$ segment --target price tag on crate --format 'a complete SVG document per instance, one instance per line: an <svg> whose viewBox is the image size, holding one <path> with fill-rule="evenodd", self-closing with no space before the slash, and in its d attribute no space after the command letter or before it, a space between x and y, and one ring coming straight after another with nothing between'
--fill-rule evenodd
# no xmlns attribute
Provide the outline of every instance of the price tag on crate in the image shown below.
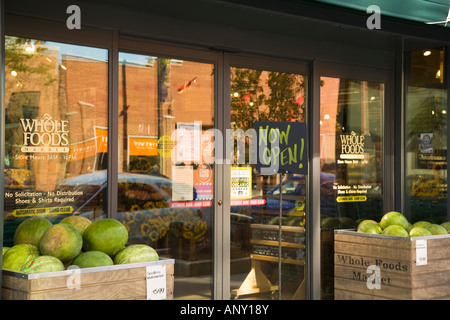
<svg viewBox="0 0 450 320"><path fill-rule="evenodd" d="M155 265L151 266L146 266L146 274L147 296L147 300L159 300L166 299L166 265Z"/></svg>
<svg viewBox="0 0 450 320"><path fill-rule="evenodd" d="M416 265L427 265L427 241L426 239L422 239L420 240L416 240Z"/></svg>

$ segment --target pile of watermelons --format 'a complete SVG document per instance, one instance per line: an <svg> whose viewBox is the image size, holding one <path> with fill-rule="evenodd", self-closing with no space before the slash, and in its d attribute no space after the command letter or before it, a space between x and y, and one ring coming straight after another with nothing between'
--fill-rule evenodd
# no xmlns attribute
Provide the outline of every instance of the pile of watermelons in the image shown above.
<svg viewBox="0 0 450 320"><path fill-rule="evenodd" d="M93 221L81 216L70 216L63 219L58 223L53 224L44 217L32 217L22 222L15 231L14 238L14 245L9 248L3 248L3 269L30 274L44 272L61 271L71 266L76 266L80 268L84 268L160 260L157 252L150 246L143 244L135 244L126 246L128 239L128 231L122 223L114 219L109 218Z"/></svg>

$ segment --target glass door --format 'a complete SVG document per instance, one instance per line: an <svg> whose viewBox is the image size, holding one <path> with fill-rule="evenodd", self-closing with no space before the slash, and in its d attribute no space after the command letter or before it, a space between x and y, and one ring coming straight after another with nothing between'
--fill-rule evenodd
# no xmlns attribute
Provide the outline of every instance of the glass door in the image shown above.
<svg viewBox="0 0 450 320"><path fill-rule="evenodd" d="M213 272L214 170L212 141L209 129L214 128L215 92L214 64L156 56L119 52L119 112L118 135L119 155L118 190L118 218L129 230L129 243L144 243L153 247L161 257L175 259L174 299L212 299Z"/></svg>
<svg viewBox="0 0 450 320"><path fill-rule="evenodd" d="M274 131L270 130L265 138L254 126L262 121L276 126L284 124L288 128L292 125L306 123L307 79L305 71L295 72L299 65L280 71L274 68L232 66L229 71L230 101L230 140L230 165L224 174L229 176L230 186L228 191L230 199L229 221L230 225L230 296L234 299L306 299L306 248L307 244L305 220L306 216L306 175L293 173L263 173L263 168L258 167L256 157L273 156L276 152L282 154L279 165L300 159L293 159L301 153L290 153L280 145L279 152L272 148L272 155L259 152L261 141L265 139L275 140L277 133L281 140L284 133L293 144L297 142L300 150L301 137L289 135L287 130Z"/></svg>

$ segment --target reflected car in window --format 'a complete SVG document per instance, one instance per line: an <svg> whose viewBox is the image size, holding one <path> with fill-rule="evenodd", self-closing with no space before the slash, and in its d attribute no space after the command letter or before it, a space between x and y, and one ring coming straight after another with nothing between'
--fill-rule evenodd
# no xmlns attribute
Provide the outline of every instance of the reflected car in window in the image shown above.
<svg viewBox="0 0 450 320"><path fill-rule="evenodd" d="M247 214L248 221L252 223L272 224L276 222L278 218L280 209L280 184L267 191L266 195L254 198L258 204L246 206L234 206L232 200L231 209L231 214L240 214L240 220L243 221L243 215ZM283 216L301 216L300 221L304 222L304 215L306 203L306 181L304 175L293 175L282 182L281 189L282 190L281 205ZM322 173L320 175L321 201L321 213L332 216L336 214L336 207L335 203L336 195L333 185L337 182L334 174ZM296 224L300 219L296 219L291 222Z"/></svg>
<svg viewBox="0 0 450 320"><path fill-rule="evenodd" d="M185 237L196 236L208 226L203 216L204 208L186 206L182 208L170 208L173 202L172 193L173 181L165 176L154 174L119 173L117 180L118 184L118 209L116 214L107 215L107 170L101 170L60 181L54 191L34 191L30 186L12 189L8 188L7 192L15 196L5 204L5 240L10 246L15 229L22 221L33 216L45 216L55 224L67 215L82 215L93 221L111 216L124 223L130 233L130 241L141 241L142 235L149 244L165 235L170 228L177 229L178 234ZM196 232L188 233L191 227L201 223L195 230ZM192 187L192 200L196 199L196 190ZM190 204L196 201L185 201ZM17 203L17 199L21 199L21 203Z"/></svg>
<svg viewBox="0 0 450 320"><path fill-rule="evenodd" d="M118 178L118 198L127 200L119 202L124 204L118 210L120 211L133 210L133 206L145 209L168 207L171 201L172 182L169 178L158 175L150 175L127 173L119 173ZM99 208L99 203L102 199L101 194L106 190L107 184L107 173L105 169L91 173L81 175L62 181L59 185L57 192L64 193L79 193L74 203L74 212L86 211L89 208Z"/></svg>

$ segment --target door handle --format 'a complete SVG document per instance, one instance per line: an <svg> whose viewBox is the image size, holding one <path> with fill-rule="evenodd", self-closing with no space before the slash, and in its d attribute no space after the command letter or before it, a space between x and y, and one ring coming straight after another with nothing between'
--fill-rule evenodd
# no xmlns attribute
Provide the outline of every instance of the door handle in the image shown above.
<svg viewBox="0 0 450 320"><path fill-rule="evenodd" d="M222 200L218 200L218 205L221 206L222 204Z"/></svg>

